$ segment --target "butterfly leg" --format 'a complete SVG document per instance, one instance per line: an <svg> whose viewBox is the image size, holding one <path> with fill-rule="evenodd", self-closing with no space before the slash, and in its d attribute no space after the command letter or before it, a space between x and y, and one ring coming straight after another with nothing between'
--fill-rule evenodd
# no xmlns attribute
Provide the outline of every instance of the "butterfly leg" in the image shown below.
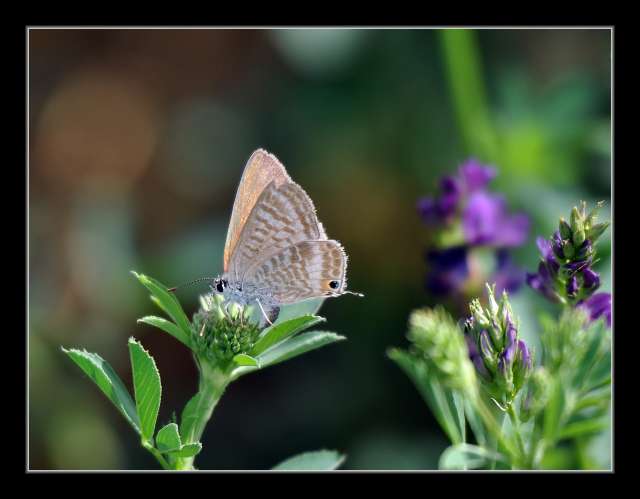
<svg viewBox="0 0 640 499"><path fill-rule="evenodd" d="M265 319L269 325L273 325L273 323L265 311L259 299L256 298L256 301Z"/></svg>

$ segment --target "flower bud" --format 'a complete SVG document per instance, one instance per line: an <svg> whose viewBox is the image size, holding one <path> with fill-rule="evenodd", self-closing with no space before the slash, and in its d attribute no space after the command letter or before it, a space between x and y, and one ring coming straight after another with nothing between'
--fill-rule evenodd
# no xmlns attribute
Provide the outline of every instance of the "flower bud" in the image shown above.
<svg viewBox="0 0 640 499"><path fill-rule="evenodd" d="M594 289L600 286L600 279L599 274L592 270L591 268L587 267L582 271L583 281L584 287L588 289Z"/></svg>
<svg viewBox="0 0 640 499"><path fill-rule="evenodd" d="M572 232L571 228L564 218L560 218L559 229L560 234L563 240L564 239L571 239L572 237Z"/></svg>
<svg viewBox="0 0 640 499"><path fill-rule="evenodd" d="M569 277L569 278L567 282L566 289L567 295L570 297L575 297L578 291L578 282L575 274L574 274Z"/></svg>
<svg viewBox="0 0 640 499"><path fill-rule="evenodd" d="M595 224L591 226L586 235L590 240L595 241L603 234L610 224L609 222L603 222L601 223Z"/></svg>
<svg viewBox="0 0 640 499"><path fill-rule="evenodd" d="M573 242L575 246L576 247L580 247L585 240L586 239L586 235L584 230L580 230L573 233Z"/></svg>
<svg viewBox="0 0 640 499"><path fill-rule="evenodd" d="M582 216L577 207L573 207L571 214L570 222L572 233L582 230L584 230L584 220Z"/></svg>

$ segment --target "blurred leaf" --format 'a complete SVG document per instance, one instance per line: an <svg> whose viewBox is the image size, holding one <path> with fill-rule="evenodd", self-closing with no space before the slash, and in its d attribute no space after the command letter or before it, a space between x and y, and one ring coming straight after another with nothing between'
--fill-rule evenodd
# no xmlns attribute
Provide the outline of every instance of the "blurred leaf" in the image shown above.
<svg viewBox="0 0 640 499"><path fill-rule="evenodd" d="M416 359L408 352L398 349L389 349L388 356L398 364L405 373L412 381L433 413L445 433L453 443L461 443L463 440L458 417L453 414L457 414L457 409L453 401L453 396L450 389L443 387L436 377L428 373L428 367L418 359Z"/></svg>
<svg viewBox="0 0 640 499"><path fill-rule="evenodd" d="M320 450L318 451L308 452L297 455L287 459L271 469L280 471L287 470L336 470L344 461L346 457L336 451L326 450Z"/></svg>
<svg viewBox="0 0 640 499"><path fill-rule="evenodd" d="M154 434L156 421L159 409L161 396L161 387L160 376L154 360L134 338L129 338L129 347L134 383L136 404L138 415L140 419L141 433L144 440L151 442Z"/></svg>
<svg viewBox="0 0 640 499"><path fill-rule="evenodd" d="M258 340L250 353L255 356L260 354L272 346L280 342L289 337L294 335L303 330L313 326L326 320L322 317L310 315L306 315L273 325L262 332Z"/></svg>
<svg viewBox="0 0 640 499"><path fill-rule="evenodd" d="M164 453L171 451L178 450L182 447L181 439L178 430L178 426L174 423L170 423L159 430L156 437L156 448Z"/></svg>
<svg viewBox="0 0 640 499"><path fill-rule="evenodd" d="M140 434L140 423L134 402L121 380L109 364L97 354L88 352L84 350L71 349L67 350L61 347L62 351L68 355L94 382L116 407L133 427L136 432Z"/></svg>
<svg viewBox="0 0 640 499"><path fill-rule="evenodd" d="M498 461L506 463L507 462L501 454L493 452L481 447L464 443L454 445L446 449L441 456L439 463L439 468L446 470L456 470L479 469L488 466L491 462Z"/></svg>
<svg viewBox="0 0 640 499"><path fill-rule="evenodd" d="M607 428L609 423L608 418L588 418L583 420L570 423L563 427L559 434L559 439L570 438L574 438L591 434L595 434Z"/></svg>
<svg viewBox="0 0 640 499"><path fill-rule="evenodd" d="M549 443L554 442L557 440L562 423L565 403L565 395L561 380L557 379L553 380L550 392L550 397L544 412L544 437Z"/></svg>
<svg viewBox="0 0 640 499"><path fill-rule="evenodd" d="M189 336L187 336L183 330L174 323L166 320L166 319L155 316L147 316L137 320L138 323L143 323L151 325L160 329L168 333L186 346L190 348L189 341Z"/></svg>
<svg viewBox="0 0 640 499"><path fill-rule="evenodd" d="M187 338L190 334L190 323L180 304L173 294L167 291L167 287L150 277L132 271L132 273L151 293L155 298L154 302L173 319L173 320L182 330Z"/></svg>

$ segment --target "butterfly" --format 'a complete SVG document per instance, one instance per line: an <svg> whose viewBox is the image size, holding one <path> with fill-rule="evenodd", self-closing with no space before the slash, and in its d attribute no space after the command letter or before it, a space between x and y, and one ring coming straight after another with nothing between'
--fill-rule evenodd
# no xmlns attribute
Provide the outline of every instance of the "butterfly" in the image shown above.
<svg viewBox="0 0 640 499"><path fill-rule="evenodd" d="M257 303L269 324L277 318L281 306L314 298L335 297L345 294L363 295L347 290L346 268L348 258L341 244L337 241L328 238L323 225L319 222L313 203L305 191L291 179L282 163L273 155L262 149L257 149L247 161L237 190L230 221L224 250L223 267L224 273L213 280L212 291L223 294L226 302L236 302L244 305Z"/></svg>

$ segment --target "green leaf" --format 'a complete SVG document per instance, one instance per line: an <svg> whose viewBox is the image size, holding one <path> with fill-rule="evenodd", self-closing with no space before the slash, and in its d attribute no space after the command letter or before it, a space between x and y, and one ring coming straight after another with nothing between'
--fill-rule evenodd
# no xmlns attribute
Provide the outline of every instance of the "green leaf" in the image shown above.
<svg viewBox="0 0 640 499"><path fill-rule="evenodd" d="M183 410L180 423L180 433L182 441L187 444L192 443L190 435L194 425L198 418L201 409L200 406L200 393L198 392L188 401Z"/></svg>
<svg viewBox="0 0 640 499"><path fill-rule="evenodd" d="M266 351L257 357L262 366L265 367L276 364L329 344L346 339L345 337L332 332L320 331L311 331L288 339Z"/></svg>
<svg viewBox="0 0 640 499"><path fill-rule="evenodd" d="M188 347L190 347L189 340L189 336L179 327L174 323L160 317L154 316L147 316L137 320L137 322L151 325L165 331Z"/></svg>
<svg viewBox="0 0 640 499"><path fill-rule="evenodd" d="M164 453L181 449L182 445L180 436L178 430L178 426L174 423L170 423L159 430L156 437L156 448L160 451Z"/></svg>
<svg viewBox="0 0 640 499"><path fill-rule="evenodd" d="M98 355L94 353L90 353L85 350L67 349L61 347L61 350L71 358L94 382L123 415L132 426L136 432L140 434L140 423L134 402L122 381L109 364Z"/></svg>
<svg viewBox="0 0 640 499"><path fill-rule="evenodd" d="M260 337L254 346L251 352L253 356L258 355L265 351L272 346L294 335L303 330L313 326L325 320L324 318L318 316L306 315L282 322L277 323L266 329L261 333Z"/></svg>
<svg viewBox="0 0 640 499"><path fill-rule="evenodd" d="M161 387L160 376L154 360L134 338L130 338L128 343L129 347L133 376L137 411L140 421L141 433L144 440L151 442L154 434L156 421L159 409L161 396Z"/></svg>
<svg viewBox="0 0 640 499"><path fill-rule="evenodd" d="M300 454L287 459L274 467L273 470L335 470L345 461L345 456L334 450L320 450Z"/></svg>
<svg viewBox="0 0 640 499"><path fill-rule="evenodd" d="M567 424L559 433L559 439L566 439L579 437L588 435L598 433L607 428L609 424L608 418L591 418Z"/></svg>
<svg viewBox="0 0 640 499"><path fill-rule="evenodd" d="M499 453L493 452L481 447L469 444L464 443L451 446L446 449L441 456L439 462L439 469L448 470L458 470L479 469L487 466L494 461L506 462L505 458Z"/></svg>
<svg viewBox="0 0 640 499"><path fill-rule="evenodd" d="M290 337L284 341L272 347L255 358L262 368L277 364L310 351L332 343L347 339L344 337L331 332L317 331L308 332L300 334L294 337ZM239 366L233 370L230 377L234 380L243 375L258 369L256 366Z"/></svg>
<svg viewBox="0 0 640 499"><path fill-rule="evenodd" d="M462 443L463 440L459 425L459 419L456 415L458 410L453 404L451 390L441 385L436 376L430 374L427 365L415 358L410 353L400 349L389 349L388 356L397 363L414 384L446 434L453 443Z"/></svg>
<svg viewBox="0 0 640 499"><path fill-rule="evenodd" d="M258 360L251 356L244 354L238 354L233 357L233 361L240 366L252 366L260 368L260 364Z"/></svg>
<svg viewBox="0 0 640 499"><path fill-rule="evenodd" d="M564 419L565 399L564 389L561 382L556 379L552 384L550 391L550 397L544 412L544 438L549 442L555 442L558 437L559 431Z"/></svg>
<svg viewBox="0 0 640 499"><path fill-rule="evenodd" d="M180 304L174 295L167 291L167 287L150 277L132 271L132 273L151 293L155 303L172 318L175 323L179 326L187 337L190 335L190 323Z"/></svg>
<svg viewBox="0 0 640 499"><path fill-rule="evenodd" d="M199 441L194 443L186 444L182 446L179 450L170 452L171 456L183 458L192 457L198 454L202 449L202 445Z"/></svg>

